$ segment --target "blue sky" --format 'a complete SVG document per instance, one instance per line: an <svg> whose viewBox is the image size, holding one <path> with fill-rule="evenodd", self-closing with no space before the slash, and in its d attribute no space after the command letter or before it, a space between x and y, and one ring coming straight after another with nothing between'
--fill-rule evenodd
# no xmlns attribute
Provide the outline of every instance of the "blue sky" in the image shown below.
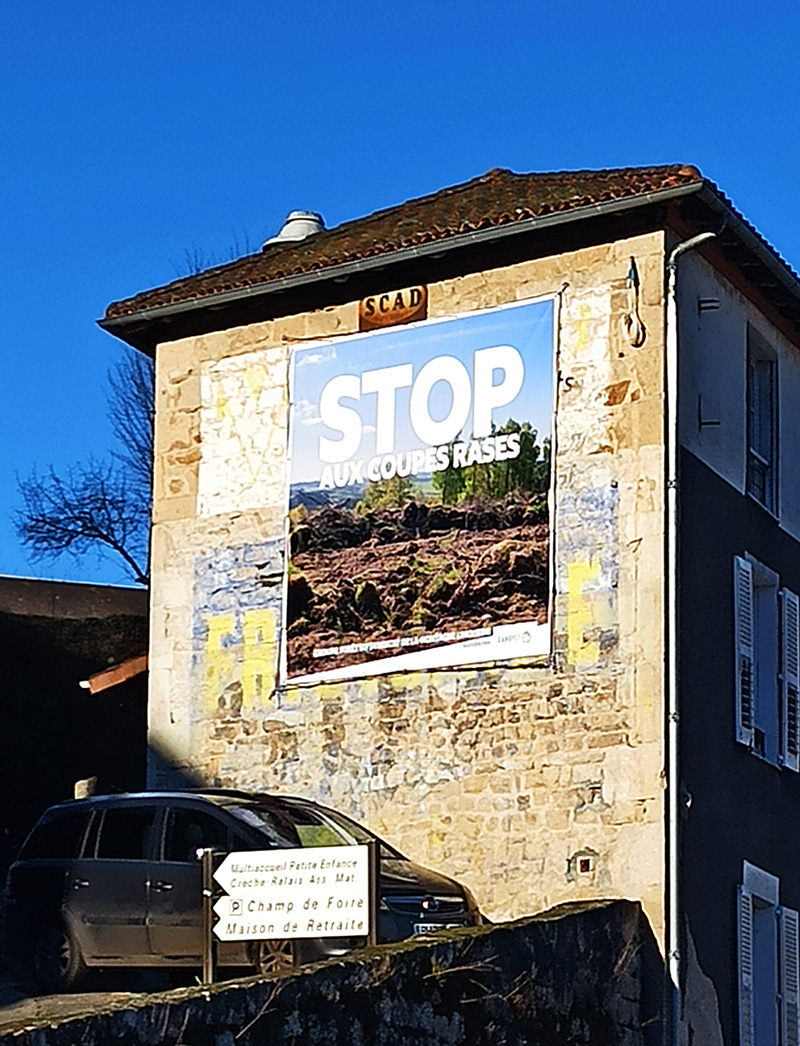
<svg viewBox="0 0 800 1046"><path fill-rule="evenodd" d="M106 374L123 349L94 323L110 302L183 275L188 254L210 264L258 248L294 208L318 210L330 226L502 166L525 171L685 162L697 164L795 268L800 268L796 54L800 43L800 6L786 2L627 3L590 0L407 3L237 0L121 4L11 1L4 9L0 49L0 249L2 256L0 344L5 373L0 389L0 573L121 582L125 573L111 560L30 564L8 519L18 502L16 476L105 454L111 437L105 414Z"/></svg>

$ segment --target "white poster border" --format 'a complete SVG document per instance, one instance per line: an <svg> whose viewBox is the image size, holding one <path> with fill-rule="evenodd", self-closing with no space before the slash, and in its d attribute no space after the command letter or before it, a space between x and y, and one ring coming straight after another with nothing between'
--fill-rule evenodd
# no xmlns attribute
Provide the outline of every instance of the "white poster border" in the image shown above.
<svg viewBox="0 0 800 1046"><path fill-rule="evenodd" d="M555 486L556 411L558 396L558 361L562 294L558 291L500 304L433 317L402 325L403 331L549 302L553 303L552 324L551 369L553 394L551 398L551 474L549 492L549 540L548 561L550 592L547 623L527 622L492 627L488 635L433 647L410 662L408 653L287 678L287 648L288 566L291 557L289 516L291 495L292 451L294 434L295 370L294 357L297 352L376 337L397 330L397 326L311 339L292 346L289 354L287 379L288 399L287 450L285 465L284 500L284 560L278 668L280 689L403 672L423 671L522 659L547 661L551 658L555 576L554 490ZM511 634L526 629L531 634L524 639Z"/></svg>

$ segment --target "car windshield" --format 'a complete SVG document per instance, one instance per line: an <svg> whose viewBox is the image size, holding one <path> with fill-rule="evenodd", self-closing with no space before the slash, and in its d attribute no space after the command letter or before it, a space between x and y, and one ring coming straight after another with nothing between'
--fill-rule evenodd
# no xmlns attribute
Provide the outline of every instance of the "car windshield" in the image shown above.
<svg viewBox="0 0 800 1046"><path fill-rule="evenodd" d="M307 823L307 831L313 824L318 823L329 831L337 834L349 844L366 844L374 841L380 843L380 859L406 859L400 853L364 827L339 812L324 808L311 807L300 801L294 802L290 800L286 803L291 807L291 815L297 826L298 833L302 838L301 820ZM340 843L320 843L304 842L303 845L340 845Z"/></svg>
<svg viewBox="0 0 800 1046"><path fill-rule="evenodd" d="M277 812L260 804L249 803L245 805L238 804L227 806L230 813L241 822L255 829L269 841L270 847L283 848L295 848L303 845L296 831L292 820L283 812Z"/></svg>
<svg viewBox="0 0 800 1046"><path fill-rule="evenodd" d="M315 847L366 844L373 841L379 842L381 859L403 859L401 855L357 823L334 811L318 808L299 801L286 800L278 801L262 798L244 805L234 804L229 809L233 815L268 837L273 846L284 847Z"/></svg>

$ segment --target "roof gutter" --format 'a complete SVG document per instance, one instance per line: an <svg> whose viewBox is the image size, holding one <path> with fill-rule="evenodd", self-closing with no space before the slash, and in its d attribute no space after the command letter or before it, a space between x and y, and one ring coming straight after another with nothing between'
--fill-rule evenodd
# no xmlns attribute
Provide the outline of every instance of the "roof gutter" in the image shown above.
<svg viewBox="0 0 800 1046"><path fill-rule="evenodd" d="M154 307L118 317L103 317L97 321L100 327L124 339L128 329L202 310L212 310L230 304L295 289L322 280L344 280L350 276L408 261L437 256L466 247L488 243L588 218L605 216L698 193L705 189L705 183L694 182L687 185L659 190L627 198L612 200L489 228L475 230L417 246L400 248L376 256L353 260L233 290ZM711 193L717 204L724 206L719 197ZM800 298L800 284L797 293Z"/></svg>

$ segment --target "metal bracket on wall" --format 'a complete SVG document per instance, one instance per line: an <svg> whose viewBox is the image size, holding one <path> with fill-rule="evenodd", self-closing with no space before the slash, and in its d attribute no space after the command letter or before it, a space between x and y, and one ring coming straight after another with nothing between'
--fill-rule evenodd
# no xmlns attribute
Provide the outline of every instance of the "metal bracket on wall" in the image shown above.
<svg viewBox="0 0 800 1046"><path fill-rule="evenodd" d="M640 282L635 259L632 255L627 276L628 311L624 313L621 321L623 337L627 339L630 345L635 348L641 347L644 343L646 338L646 328L639 314L639 292Z"/></svg>

